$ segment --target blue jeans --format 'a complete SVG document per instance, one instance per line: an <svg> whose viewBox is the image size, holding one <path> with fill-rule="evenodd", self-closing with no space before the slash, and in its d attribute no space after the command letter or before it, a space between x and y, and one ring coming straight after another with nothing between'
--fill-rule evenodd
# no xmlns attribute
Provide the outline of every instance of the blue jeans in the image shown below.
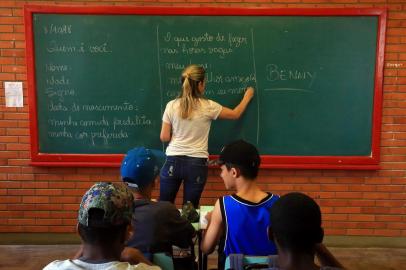
<svg viewBox="0 0 406 270"><path fill-rule="evenodd" d="M167 156L165 163L162 168L160 174L160 194L159 201L169 201L174 203L176 196L182 182L183 180L183 189L184 193L183 198L183 205L188 201L192 202L195 208L198 208L201 194L202 193L207 179L208 169L207 158L198 158L186 156Z"/></svg>

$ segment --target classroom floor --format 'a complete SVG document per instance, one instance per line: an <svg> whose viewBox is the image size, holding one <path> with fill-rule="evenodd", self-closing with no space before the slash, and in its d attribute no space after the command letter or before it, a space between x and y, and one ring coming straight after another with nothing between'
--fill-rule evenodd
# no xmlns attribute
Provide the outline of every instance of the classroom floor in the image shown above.
<svg viewBox="0 0 406 270"><path fill-rule="evenodd" d="M79 245L0 245L0 269L15 270L36 270L41 269L49 262L53 260L72 257ZM354 270L406 270L406 249L390 248L340 248L330 248L334 255L349 269ZM214 269L216 264L216 255L209 255L209 269Z"/></svg>

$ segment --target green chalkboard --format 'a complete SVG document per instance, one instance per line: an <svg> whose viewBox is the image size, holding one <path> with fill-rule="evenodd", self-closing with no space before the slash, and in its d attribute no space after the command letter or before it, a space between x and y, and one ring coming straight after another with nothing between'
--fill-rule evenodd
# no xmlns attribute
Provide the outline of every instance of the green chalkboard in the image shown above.
<svg viewBox="0 0 406 270"><path fill-rule="evenodd" d="M379 22L379 16L307 16L272 15L267 16L227 15L173 15L158 16L154 14L77 14L73 12L31 12L32 25L33 83L36 117L36 138L38 154L120 154L137 145L163 149L164 145L159 140L162 114L167 102L178 95L180 88L180 72L190 63L202 64L207 70L206 96L225 106L233 107L239 102L246 86L254 86L257 94L240 121L217 120L213 122L209 143L210 154L217 154L223 144L238 138L243 138L257 145L262 155L295 156L370 156L372 149L374 103Z"/></svg>

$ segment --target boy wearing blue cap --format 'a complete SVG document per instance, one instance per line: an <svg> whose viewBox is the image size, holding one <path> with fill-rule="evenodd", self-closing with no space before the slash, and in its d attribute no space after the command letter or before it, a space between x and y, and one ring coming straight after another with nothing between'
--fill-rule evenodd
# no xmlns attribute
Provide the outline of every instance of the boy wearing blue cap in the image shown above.
<svg viewBox="0 0 406 270"><path fill-rule="evenodd" d="M130 247L138 248L147 258L151 258L152 253L163 252L172 254L172 246L177 246L181 248L189 248L192 244L192 239L196 233L190 222L180 216L178 209L171 202L155 201L151 200L152 192L159 177L159 172L165 160L165 156L163 152L156 150L147 149L143 147L139 147L133 149L128 152L123 161L121 167L121 176L123 181L132 191L135 198L134 205L134 215L133 224L135 232L133 236L126 244ZM194 269L189 266L187 269Z"/></svg>
<svg viewBox="0 0 406 270"><path fill-rule="evenodd" d="M96 269L101 270L105 269L116 270L161 270L156 266L152 266L142 263L135 265L120 261L121 253L125 246L125 241L130 237L132 230L131 226L133 203L133 196L130 190L123 185L102 182L94 185L89 189L83 197L80 206L78 218L78 231L83 243L79 258L52 262L45 267L44 270L63 270Z"/></svg>

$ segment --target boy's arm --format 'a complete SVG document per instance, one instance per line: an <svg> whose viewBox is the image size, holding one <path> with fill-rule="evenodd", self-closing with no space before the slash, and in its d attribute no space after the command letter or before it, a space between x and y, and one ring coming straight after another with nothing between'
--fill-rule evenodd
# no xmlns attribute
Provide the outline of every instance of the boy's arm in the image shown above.
<svg viewBox="0 0 406 270"><path fill-rule="evenodd" d="M131 265L135 265L140 263L144 263L148 265L153 265L138 249L130 247L125 247L122 252L121 254L120 261L130 263Z"/></svg>
<svg viewBox="0 0 406 270"><path fill-rule="evenodd" d="M217 200L214 207L213 211L207 215L206 216L207 220L208 218L208 223L207 228L203 233L203 239L201 245L201 249L203 253L209 254L214 251L215 248L222 233L223 224L219 200Z"/></svg>
<svg viewBox="0 0 406 270"><path fill-rule="evenodd" d="M122 252L121 255L120 261L128 262L132 264L144 263L148 265L152 265L152 263L137 249L130 247L125 247ZM79 259L83 254L83 243L79 248L79 249L74 256L73 259Z"/></svg>
<svg viewBox="0 0 406 270"><path fill-rule="evenodd" d="M327 266L340 268L345 269L344 267L334 256L327 248L324 244L321 243L316 245L316 255L318 259L322 266Z"/></svg>

